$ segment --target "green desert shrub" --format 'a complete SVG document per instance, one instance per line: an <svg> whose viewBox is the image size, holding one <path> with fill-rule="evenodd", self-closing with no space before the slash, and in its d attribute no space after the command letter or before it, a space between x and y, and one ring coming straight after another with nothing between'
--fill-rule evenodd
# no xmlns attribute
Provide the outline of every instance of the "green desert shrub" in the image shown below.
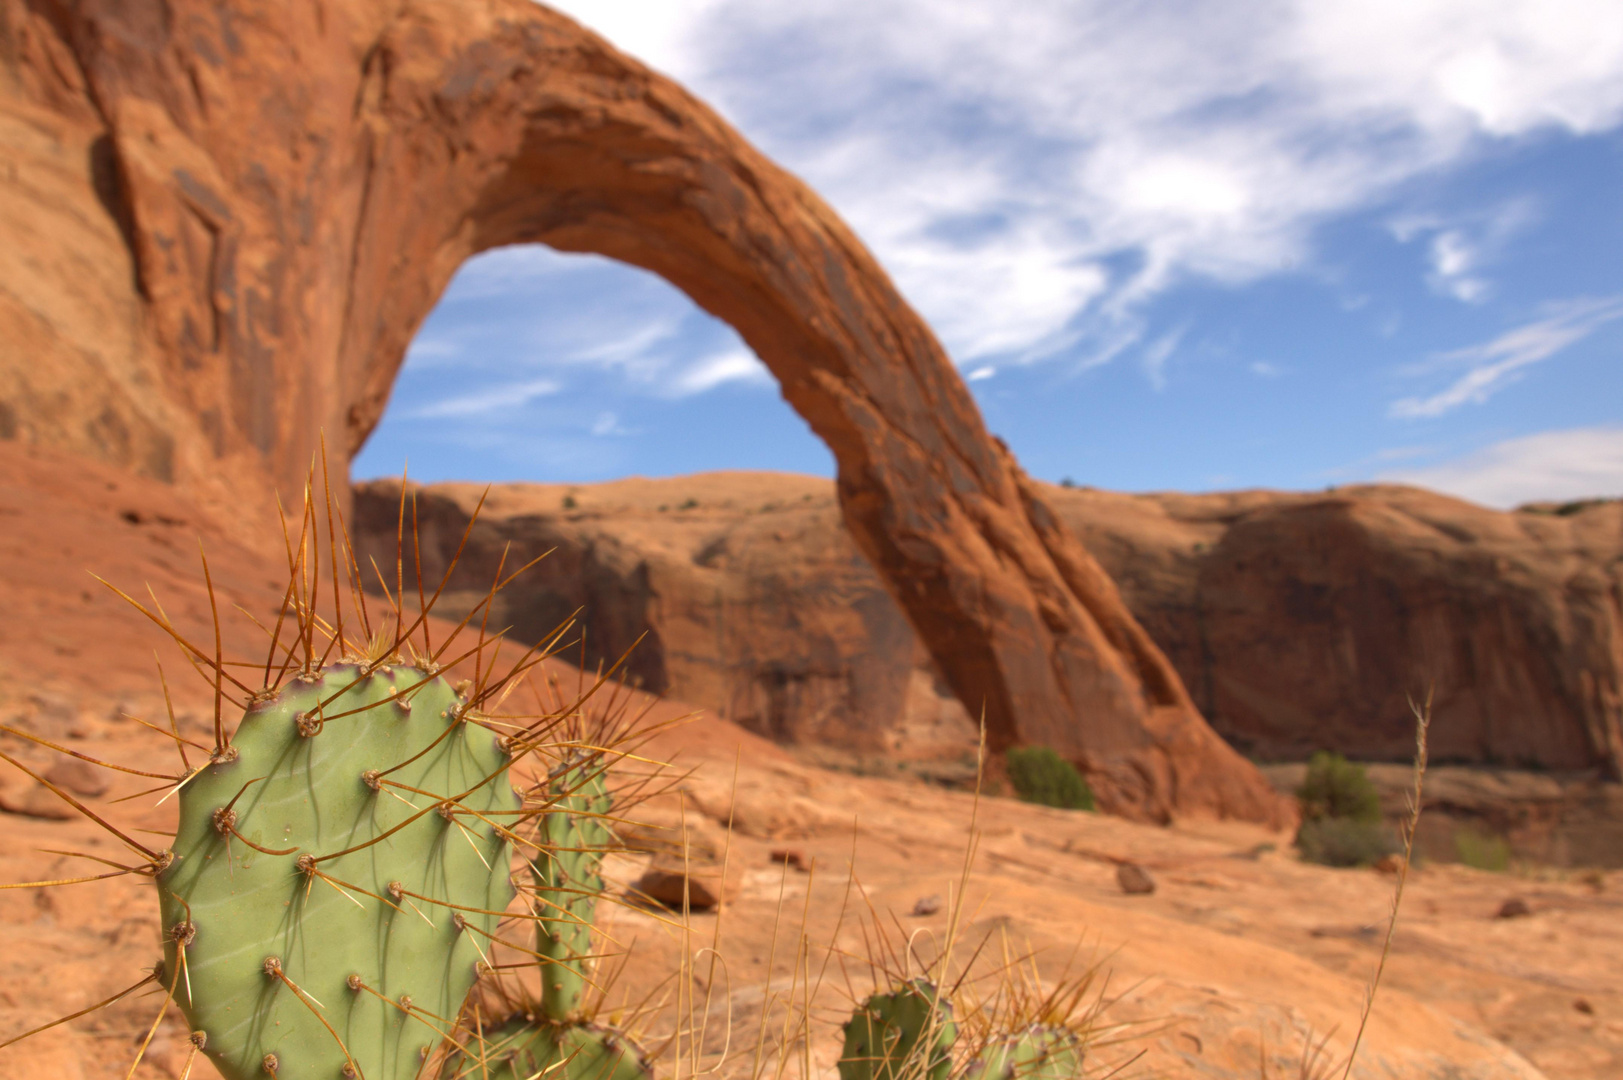
<svg viewBox="0 0 1623 1080"><path fill-rule="evenodd" d="M1350 762L1336 752L1316 752L1310 760L1306 777L1297 792L1303 820L1295 842L1303 860L1324 865L1342 867L1369 865L1399 849L1394 835L1383 823L1378 793L1362 765Z"/></svg>
<svg viewBox="0 0 1623 1080"><path fill-rule="evenodd" d="M1024 801L1065 809L1094 810L1094 798L1090 787L1074 766L1048 747L1013 747L1007 751L1006 760L1009 777L1019 797Z"/></svg>
<svg viewBox="0 0 1623 1080"><path fill-rule="evenodd" d="M1370 866L1386 855L1397 853L1401 849L1391 831L1381 822L1335 817L1322 817L1304 821L1299 830L1296 841L1302 860L1332 867Z"/></svg>
<svg viewBox="0 0 1623 1080"><path fill-rule="evenodd" d="M1381 823L1382 817L1378 793L1362 765L1347 761L1340 753L1320 751L1310 758L1306 777L1297 792L1304 820L1338 818L1370 823Z"/></svg>
<svg viewBox="0 0 1623 1080"><path fill-rule="evenodd" d="M1462 827L1455 833L1454 842L1457 854L1461 863L1477 869L1498 872L1509 870L1511 859L1511 849L1507 840L1500 836L1483 833L1469 827Z"/></svg>

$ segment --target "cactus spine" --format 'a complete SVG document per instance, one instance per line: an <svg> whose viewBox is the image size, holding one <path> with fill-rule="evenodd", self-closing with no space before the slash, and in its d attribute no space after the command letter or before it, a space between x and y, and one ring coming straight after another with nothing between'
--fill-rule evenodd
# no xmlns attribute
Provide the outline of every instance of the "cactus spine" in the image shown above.
<svg viewBox="0 0 1623 1080"><path fill-rule="evenodd" d="M511 846L499 822L511 821L521 804L507 780L508 759L491 731L466 721L467 705L443 679L406 666L341 663L296 676L248 710L231 742L181 788L173 861L157 876L165 935L165 969L192 1028L205 1034L204 1051L228 1080L317 1077L411 1080L476 981L476 966L514 893L510 878Z"/></svg>
<svg viewBox="0 0 1623 1080"><path fill-rule="evenodd" d="M946 1080L952 1065L952 1051L957 1032L950 1001L940 994L935 985L922 977L906 981L888 993L876 993L859 1007L844 1027L844 1045L837 1067L842 1080Z"/></svg>

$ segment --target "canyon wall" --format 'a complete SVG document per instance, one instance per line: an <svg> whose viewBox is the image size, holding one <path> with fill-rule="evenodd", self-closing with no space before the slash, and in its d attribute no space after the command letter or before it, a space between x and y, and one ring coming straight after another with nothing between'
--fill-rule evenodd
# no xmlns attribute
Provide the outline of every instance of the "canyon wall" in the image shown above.
<svg viewBox="0 0 1623 1080"><path fill-rule="evenodd" d="M1597 771L1614 778L1623 759L1618 688L1623 662L1623 502L1502 513L1413 488L1369 486L1309 494L1129 495L1048 487L1042 496L1120 585L1128 607L1166 652L1216 730L1261 760L1297 760L1322 747L1369 759L1406 760L1413 752L1411 700L1433 699L1432 757L1438 761ZM487 589L504 545L513 543L509 561L554 551L504 596L497 613L530 640L579 610L589 659L612 663L641 636L629 668L647 686L718 710L779 741L943 769L974 744L972 717L948 695L931 658L840 524L831 483L813 478L763 474L713 474L584 486L506 485L493 488L453 581L452 606L470 606ZM416 489L428 578L443 572L482 490L468 484ZM364 550L384 563L394 560L399 484L381 481L360 487L356 506Z"/></svg>

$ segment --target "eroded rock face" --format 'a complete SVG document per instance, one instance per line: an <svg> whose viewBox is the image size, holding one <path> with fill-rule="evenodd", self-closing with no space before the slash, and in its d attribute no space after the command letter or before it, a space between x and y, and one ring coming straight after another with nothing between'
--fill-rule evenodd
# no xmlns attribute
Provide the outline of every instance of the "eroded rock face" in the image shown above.
<svg viewBox="0 0 1623 1080"><path fill-rule="evenodd" d="M833 485L824 479L778 474L727 473L653 481L634 479L584 486L506 484L491 489L440 602L447 616L459 618L484 598L504 557L509 568L549 553L498 597L490 619L524 643L542 641L563 621L575 618L571 641L584 636L585 668L624 662L628 676L645 689L709 707L774 741L845 752L844 765L902 761L972 772L977 725L945 684L911 625L843 526ZM425 580L434 588L457 551L483 485L443 484L414 489ZM357 551L394 572L399 482L381 481L357 486L355 501ZM416 552L408 548L403 576L412 595ZM580 663L580 645L562 652Z"/></svg>
<svg viewBox="0 0 1623 1080"><path fill-rule="evenodd" d="M1260 776L1207 728L1164 657L1125 609L1108 578L1044 505L1004 446L989 437L968 391L931 333L844 224L805 186L764 158L706 106L562 16L524 0L300 0L267 6L244 0L4 0L5 125L34 187L60 185L65 194L9 193L8 215L20 226L37 200L100 268L91 289L113 314L82 342L69 267L14 265L3 318L55 343L40 350L76 364L72 378L39 372L40 355L8 360L10 410L33 438L232 496L259 471L288 493L302 484L325 431L330 469L341 471L378 420L409 340L458 265L477 251L523 241L607 255L659 273L742 333L838 461L841 512L855 539L921 635L959 699L983 707L993 749L1023 741L1048 743L1088 768L1107 806L1152 820L1192 811L1274 820L1282 807Z"/></svg>
<svg viewBox="0 0 1623 1080"><path fill-rule="evenodd" d="M1359 486L1312 494L1253 492L1196 496L1123 496L1091 491L1053 492L1056 509L1119 582L1132 610L1168 653L1204 712L1226 737L1264 759L1292 759L1326 746L1363 758L1403 760L1412 754L1413 720L1409 702L1432 696L1435 718L1430 737L1433 760L1558 769L1598 769L1616 779L1623 756L1623 502L1507 514L1411 487Z"/></svg>
<svg viewBox="0 0 1623 1080"><path fill-rule="evenodd" d="M1414 748L1411 701L1433 694L1432 757L1438 761L1619 773L1619 680L1623 667L1623 502L1552 512L1501 513L1409 487L1359 487L1322 494L1129 495L1045 487L1044 498L1121 584L1127 606L1163 647L1219 732L1264 760L1296 760L1328 747L1362 759L1408 760ZM612 662L640 635L647 635L629 663L646 685L716 710L777 740L939 766L961 756L976 738L971 714L940 691L940 670L842 528L829 482L806 477L737 473L583 486L508 485L492 491L447 601L458 613L487 589L505 542L513 560L557 548L497 609L528 640L582 608L590 660ZM438 575L449 560L480 492L469 485L419 489L427 574ZM362 486L356 502L363 550L393 560L398 484L383 482Z"/></svg>

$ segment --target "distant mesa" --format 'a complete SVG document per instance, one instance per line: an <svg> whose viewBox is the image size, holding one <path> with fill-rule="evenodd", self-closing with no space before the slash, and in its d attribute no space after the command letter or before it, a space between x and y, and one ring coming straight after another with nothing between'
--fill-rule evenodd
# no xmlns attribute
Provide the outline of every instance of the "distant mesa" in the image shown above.
<svg viewBox="0 0 1623 1080"><path fill-rule="evenodd" d="M1413 753L1413 702L1432 696L1432 760L1617 777L1623 630L1614 598L1623 594L1623 501L1600 503L1566 515L1495 511L1415 488L1361 485L1324 493L1119 494L1088 489L1043 491L1059 522L1097 556L1139 624L1147 628L1218 733L1260 761L1298 761L1327 746L1360 760L1406 761ZM465 552L451 603L482 595L506 543L518 559L553 551L501 604L496 617L530 640L581 608L591 660L613 662L640 637L629 668L642 685L718 712L830 764L865 769L876 762L951 783L971 780L977 727L904 612L842 525L829 480L780 474L718 473L662 480L630 480L570 488L595 509L589 521L558 512L557 486L509 485L496 488ZM448 561L482 488L447 484L415 489L426 538L425 574L437 578ZM356 514L362 553L392 560L399 482L379 480L357 487ZM709 513L681 522L656 509L685 494L698 494ZM750 513L770 497L781 503L772 513Z"/></svg>

